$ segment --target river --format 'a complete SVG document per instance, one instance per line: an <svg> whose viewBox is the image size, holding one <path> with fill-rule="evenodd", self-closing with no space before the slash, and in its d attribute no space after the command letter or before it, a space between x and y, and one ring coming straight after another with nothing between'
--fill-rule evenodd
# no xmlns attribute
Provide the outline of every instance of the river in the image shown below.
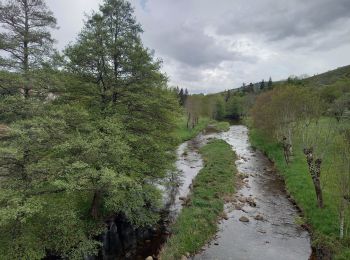
<svg viewBox="0 0 350 260"><path fill-rule="evenodd" d="M248 133L248 129L242 125L233 125L227 132L209 135L209 137L219 138L225 140L237 154L238 160L235 162L239 173L235 180L240 184L236 191L232 202L225 204L225 210L228 218L219 222L219 230L216 236L204 249L201 253L194 257L194 259L218 259L227 260L231 259L240 260L246 259L273 260L296 260L309 259L312 252L309 233L294 222L300 216L298 210L288 198L283 181L278 175L273 167L273 165L261 152L253 150L249 142ZM243 222L239 219L246 221L250 222Z"/></svg>

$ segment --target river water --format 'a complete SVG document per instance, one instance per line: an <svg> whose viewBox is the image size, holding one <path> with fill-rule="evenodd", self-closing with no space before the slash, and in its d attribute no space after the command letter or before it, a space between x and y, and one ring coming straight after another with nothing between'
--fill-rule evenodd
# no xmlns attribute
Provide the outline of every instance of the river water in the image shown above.
<svg viewBox="0 0 350 260"><path fill-rule="evenodd" d="M218 259L227 260L231 259L240 260L246 259L271 260L296 260L309 259L312 252L309 233L294 222L299 216L298 210L288 198L284 188L284 183L273 168L273 165L261 152L252 150L248 137L248 130L245 126L239 125L233 125L228 132L208 135L206 138L211 137L219 138L225 140L237 154L238 160L235 162L239 173L236 177L236 182L240 184L231 202L225 205L225 209L227 216L227 220L222 220L219 224L219 230L215 238L193 259ZM245 217L247 222L240 221L241 217Z"/></svg>

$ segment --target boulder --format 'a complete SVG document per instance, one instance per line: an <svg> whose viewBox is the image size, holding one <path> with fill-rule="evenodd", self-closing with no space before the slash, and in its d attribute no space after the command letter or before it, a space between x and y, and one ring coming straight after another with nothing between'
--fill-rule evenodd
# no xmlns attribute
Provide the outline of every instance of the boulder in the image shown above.
<svg viewBox="0 0 350 260"><path fill-rule="evenodd" d="M153 257L152 256L148 256L145 260L153 260Z"/></svg>

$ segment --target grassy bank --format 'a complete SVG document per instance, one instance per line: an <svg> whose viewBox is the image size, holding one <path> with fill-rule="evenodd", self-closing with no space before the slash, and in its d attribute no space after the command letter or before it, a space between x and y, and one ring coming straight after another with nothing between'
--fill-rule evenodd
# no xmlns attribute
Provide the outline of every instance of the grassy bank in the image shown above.
<svg viewBox="0 0 350 260"><path fill-rule="evenodd" d="M221 140L214 140L199 150L202 155L205 163L203 168L199 173L195 179L193 189L188 206L184 207L173 227L173 234L166 245L161 254L161 259L165 260L170 259L178 259L187 252L192 254L198 251L217 231L217 221L220 215L223 211L224 203L224 196L233 193L234 189L234 175L236 171L234 163L235 159L235 155L230 146L225 142Z"/></svg>
<svg viewBox="0 0 350 260"><path fill-rule="evenodd" d="M201 117L199 120L198 124L193 128L187 128L187 120L185 116L182 117L178 119L177 128L175 132L176 137L180 138L179 139L179 141L183 142L191 139L198 135L201 131L205 129L210 122L210 120L209 118Z"/></svg>
<svg viewBox="0 0 350 260"><path fill-rule="evenodd" d="M301 137L297 136L294 139L294 156L291 163L288 167L284 160L282 147L278 144L265 137L262 133L255 129L250 130L250 139L253 146L266 153L268 157L274 161L276 167L285 179L286 187L288 191L304 213L304 217L303 221L311 227L313 239L313 245L317 247L325 247L337 256L335 259L350 259L349 248L346 244L346 241L341 241L337 238L339 233L339 220L337 208L336 197L332 183L334 183L336 168L332 162L332 158L326 158L323 163L323 170L321 174L321 183L323 183L323 191L325 207L321 209L317 207L316 197L310 174L309 174L305 157L302 151L302 146Z"/></svg>
<svg viewBox="0 0 350 260"><path fill-rule="evenodd" d="M215 130L219 132L224 132L229 130L230 126L231 125L227 122L221 122L213 121L215 122L211 122L210 126L211 124Z"/></svg>
<svg viewBox="0 0 350 260"><path fill-rule="evenodd" d="M214 129L219 132L228 131L230 126L231 125L227 122L220 122L204 117L200 118L198 124L193 128L187 128L187 121L186 117L182 117L178 120L177 127L177 128L175 132L175 136L178 137L179 141L182 142L189 140L195 137L209 125Z"/></svg>

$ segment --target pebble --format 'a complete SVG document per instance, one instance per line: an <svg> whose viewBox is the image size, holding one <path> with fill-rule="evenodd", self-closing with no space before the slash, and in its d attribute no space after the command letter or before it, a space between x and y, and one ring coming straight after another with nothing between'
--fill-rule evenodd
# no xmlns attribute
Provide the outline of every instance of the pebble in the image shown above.
<svg viewBox="0 0 350 260"><path fill-rule="evenodd" d="M262 216L258 214L258 215L255 216L255 220L261 221L264 220L263 216Z"/></svg>
<svg viewBox="0 0 350 260"><path fill-rule="evenodd" d="M244 222L249 222L249 219L247 217L243 216L239 218L239 221Z"/></svg>

